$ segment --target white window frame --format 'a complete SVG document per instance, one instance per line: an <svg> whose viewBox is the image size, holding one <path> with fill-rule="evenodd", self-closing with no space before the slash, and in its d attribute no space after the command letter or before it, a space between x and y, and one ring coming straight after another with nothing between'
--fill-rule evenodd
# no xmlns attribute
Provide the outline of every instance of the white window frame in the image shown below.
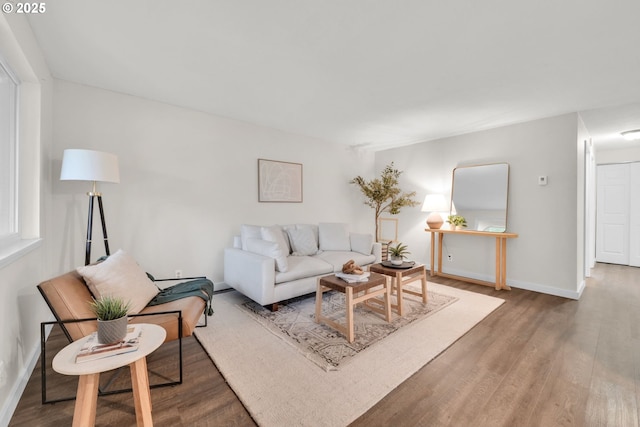
<svg viewBox="0 0 640 427"><path fill-rule="evenodd" d="M3 164L0 172L4 175L2 179L7 181L9 190L0 202L9 206L7 218L1 219L5 222L0 230L0 249L14 244L20 240L19 205L18 177L19 175L18 170L19 140L18 131L20 88L20 81L4 59L0 55L0 66L10 80L14 85L11 102L13 104L10 109L9 114L9 141L0 140L0 143L8 145L2 148L8 153L7 165Z"/></svg>

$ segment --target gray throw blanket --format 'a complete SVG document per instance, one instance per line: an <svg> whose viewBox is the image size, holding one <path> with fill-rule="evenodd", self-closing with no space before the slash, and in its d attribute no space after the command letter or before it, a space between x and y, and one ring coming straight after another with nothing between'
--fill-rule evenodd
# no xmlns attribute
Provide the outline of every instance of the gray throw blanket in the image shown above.
<svg viewBox="0 0 640 427"><path fill-rule="evenodd" d="M202 298L207 303L206 314L210 317L213 313L211 303L214 289L213 284L209 279L203 278L179 283L164 289L161 289L159 293L149 302L148 306L160 305L172 301L192 296L196 296Z"/></svg>

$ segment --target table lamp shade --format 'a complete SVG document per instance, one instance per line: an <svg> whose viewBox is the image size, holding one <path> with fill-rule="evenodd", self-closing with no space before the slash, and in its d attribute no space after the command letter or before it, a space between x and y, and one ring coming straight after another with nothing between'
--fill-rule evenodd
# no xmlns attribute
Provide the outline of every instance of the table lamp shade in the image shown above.
<svg viewBox="0 0 640 427"><path fill-rule="evenodd" d="M443 224L442 217L439 212L446 212L449 208L443 194L428 194L425 198L421 211L426 212L431 212L427 219L427 224L430 229L439 229Z"/></svg>
<svg viewBox="0 0 640 427"><path fill-rule="evenodd" d="M64 149L60 180L71 180L92 181L120 183L118 162L118 158L113 154L98 151L78 149Z"/></svg>

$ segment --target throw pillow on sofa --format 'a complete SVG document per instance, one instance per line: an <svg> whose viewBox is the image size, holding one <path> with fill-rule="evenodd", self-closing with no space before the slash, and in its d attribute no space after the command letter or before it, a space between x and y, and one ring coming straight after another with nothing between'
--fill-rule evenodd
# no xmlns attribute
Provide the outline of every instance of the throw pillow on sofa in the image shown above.
<svg viewBox="0 0 640 427"><path fill-rule="evenodd" d="M280 252L275 258L276 262L276 268L281 272L286 272L288 268L287 257L289 254L289 247L282 229L279 225L276 225L268 227L261 227L261 235L262 239L271 242L276 243Z"/></svg>
<svg viewBox="0 0 640 427"><path fill-rule="evenodd" d="M118 297L130 303L129 314L137 314L158 294L159 290L155 284L150 280L146 273L129 254L120 249L114 254L98 264L79 267L76 270L84 279L95 298L106 296Z"/></svg>
<svg viewBox="0 0 640 427"><path fill-rule="evenodd" d="M323 251L329 250L330 251L351 251L351 246L348 229L348 225L344 223L319 223L319 248Z"/></svg>
<svg viewBox="0 0 640 427"><path fill-rule="evenodd" d="M247 238L246 243L247 251L272 258L275 260L275 270L282 272L286 272L288 269L288 263L281 249L277 243L261 239L251 238Z"/></svg>
<svg viewBox="0 0 640 427"><path fill-rule="evenodd" d="M316 240L315 234L310 227L301 227L295 229L287 228L287 232L292 249L292 255L299 256L304 256L315 255L318 251L318 244Z"/></svg>

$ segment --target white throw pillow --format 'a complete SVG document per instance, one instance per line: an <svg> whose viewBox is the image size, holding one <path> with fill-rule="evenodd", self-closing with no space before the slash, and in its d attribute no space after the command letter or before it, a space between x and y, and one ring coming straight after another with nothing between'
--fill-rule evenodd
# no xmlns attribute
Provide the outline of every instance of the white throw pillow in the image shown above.
<svg viewBox="0 0 640 427"><path fill-rule="evenodd" d="M319 223L319 242L320 250L350 251L351 247L348 229L348 225L344 223Z"/></svg>
<svg viewBox="0 0 640 427"><path fill-rule="evenodd" d="M313 255L318 252L318 244L316 240L315 234L310 227L301 227L296 229L287 229L288 234L293 253L292 254L296 256L304 256Z"/></svg>
<svg viewBox="0 0 640 427"><path fill-rule="evenodd" d="M370 234L366 234L350 233L351 250L353 251L361 253L365 255L369 255L372 253L373 243L373 236Z"/></svg>
<svg viewBox="0 0 640 427"><path fill-rule="evenodd" d="M247 247L247 251L272 258L275 260L275 269L282 272L281 268L285 268L285 272L288 268L288 264L286 261L286 257L284 257L281 249L277 243L261 239L249 238L246 242ZM285 259L285 265L284 267L279 264L279 260L281 263L283 258Z"/></svg>
<svg viewBox="0 0 640 427"><path fill-rule="evenodd" d="M130 304L129 314L137 314L158 294L159 290L133 258L122 250L118 250L117 252L98 264L79 267L76 270L84 279L96 299L105 296L119 297Z"/></svg>
<svg viewBox="0 0 640 427"><path fill-rule="evenodd" d="M285 235L281 227L277 225L267 227L261 227L261 236L263 240L276 243L280 251L279 255L275 257L277 270L281 272L286 272L288 268L287 256L289 255L289 247L285 239Z"/></svg>

